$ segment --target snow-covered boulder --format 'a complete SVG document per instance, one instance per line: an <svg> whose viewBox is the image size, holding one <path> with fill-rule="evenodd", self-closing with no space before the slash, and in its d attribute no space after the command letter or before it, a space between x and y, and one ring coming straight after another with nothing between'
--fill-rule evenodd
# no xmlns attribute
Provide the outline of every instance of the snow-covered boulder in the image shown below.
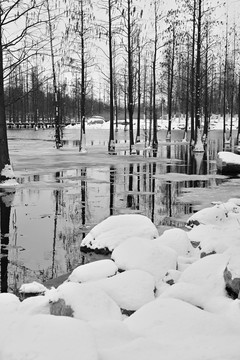
<svg viewBox="0 0 240 360"><path fill-rule="evenodd" d="M94 282L95 285L103 289L119 306L123 310L130 311L134 311L138 309L142 306L155 298L154 292L155 288L155 282L154 277L147 272L140 270L129 270L118 274L110 278L105 279Z"/></svg>
<svg viewBox="0 0 240 360"><path fill-rule="evenodd" d="M156 356L150 359L165 359L172 360L176 359L193 360L210 359L208 360L223 359L237 359L239 354L238 343L238 339L240 335L240 326L234 324L231 319L199 309L199 308L179 299L165 298L159 298L145 305L124 321L131 331L146 339L153 341L161 346L158 352L158 357ZM121 349L115 349L116 353L123 355L126 351L121 353ZM129 349L129 355L123 358L131 359L131 353L132 349ZM112 360L121 358L113 355ZM140 358L147 360L147 356Z"/></svg>
<svg viewBox="0 0 240 360"><path fill-rule="evenodd" d="M131 332L127 326L127 325L122 322L124 321L110 320L107 319L106 321L93 321L89 322L95 336L97 349L99 350L108 349L113 349L118 346L121 346L125 344L129 344L133 340L136 338L136 335Z"/></svg>
<svg viewBox="0 0 240 360"><path fill-rule="evenodd" d="M229 295L234 298L240 297L240 250L240 246L238 247L229 248L225 253L230 255L230 258L228 263L224 271L224 278L226 285L226 291L227 289Z"/></svg>
<svg viewBox="0 0 240 360"><path fill-rule="evenodd" d="M226 254L214 254L202 258L193 263L186 268L182 273L177 283L182 282L189 283L201 286L206 293L213 295L225 295L225 284L223 275L226 267L229 261L230 256Z"/></svg>
<svg viewBox="0 0 240 360"><path fill-rule="evenodd" d="M84 321L74 319L67 317L62 317L47 315L41 315L25 316L15 316L15 320L7 331L4 340L1 344L1 359L21 360L32 359L36 360L51 359L64 360L68 359L75 360L79 360L79 354L84 354L84 360L96 360L99 358L97 352L94 335L89 325ZM5 323L5 329L7 326Z"/></svg>
<svg viewBox="0 0 240 360"><path fill-rule="evenodd" d="M0 313L10 313L18 310L19 307L21 303L20 302L19 298L15 295L11 293L0 293Z"/></svg>
<svg viewBox="0 0 240 360"><path fill-rule="evenodd" d="M207 294L201 286L196 284L181 282L174 284L164 291L160 296L162 298L173 298L181 300L189 303L193 305L201 308L204 309L208 298Z"/></svg>
<svg viewBox="0 0 240 360"><path fill-rule="evenodd" d="M100 260L89 263L79 266L73 270L69 277L68 278L69 281L73 282L77 282L81 283L100 279L110 277L114 275L118 272L118 269L116 265L112 260L108 259L103 259L101 260Z"/></svg>
<svg viewBox="0 0 240 360"><path fill-rule="evenodd" d="M216 166L217 164L217 169L223 174L236 174L240 173L240 155L229 151L220 151L222 152L218 152L217 157Z"/></svg>
<svg viewBox="0 0 240 360"><path fill-rule="evenodd" d="M224 224L222 226L210 224L206 225L200 225L192 229L188 234L189 239L194 242L198 243L200 251L200 256L205 256L209 254L217 253L221 253L225 252L229 248L235 246L240 246L240 228L239 224L235 224L231 226Z"/></svg>
<svg viewBox="0 0 240 360"><path fill-rule="evenodd" d="M182 229L177 228L173 228L171 229L165 230L162 235L157 238L156 241L158 241L160 245L168 246L176 251L178 255L183 256L190 256L194 250L194 249L188 237L187 232Z"/></svg>
<svg viewBox="0 0 240 360"><path fill-rule="evenodd" d="M120 270L127 270L138 269L143 270L150 273L157 280L162 279L169 269L176 269L177 257L177 253L172 249L166 246L160 244L155 240L150 241L142 238L135 237L121 243L121 244L114 249L111 256Z"/></svg>
<svg viewBox="0 0 240 360"><path fill-rule="evenodd" d="M95 320L102 320L106 319L121 320L121 312L119 307L114 300L99 287L95 286L93 282L89 283L80 284L72 282L65 282L56 289L51 289L46 295L51 303L51 314L56 315L62 315L75 317L75 318L88 321Z"/></svg>
<svg viewBox="0 0 240 360"><path fill-rule="evenodd" d="M45 296L40 296L34 296L28 297L20 303L19 307L18 308L19 313L31 315L38 314L50 314L50 306L49 299Z"/></svg>
<svg viewBox="0 0 240 360"><path fill-rule="evenodd" d="M168 271L165 276L164 275L163 281L168 284L171 285L175 284L177 282L181 275L181 271L177 270L168 270Z"/></svg>
<svg viewBox="0 0 240 360"><path fill-rule="evenodd" d="M125 214L121 215L117 215L111 216L104 220L93 228L82 241L81 246L81 251L93 251L102 253L107 254L113 251L115 247L119 245L122 242L133 237L139 237L151 240L159 236L158 231L156 227L149 218L143 215L137 214Z"/></svg>
<svg viewBox="0 0 240 360"><path fill-rule="evenodd" d="M39 295L43 295L47 290L47 288L42 284L38 282L34 281L30 283L26 283L22 284L19 290L19 292L21 299L22 299L33 296Z"/></svg>
<svg viewBox="0 0 240 360"><path fill-rule="evenodd" d="M190 216L186 223L187 228L192 228L201 224L205 225L207 224L220 225L226 222L231 222L237 224L238 220L240 219L239 215L240 211L240 207L238 206L233 202L227 201L229 202L223 203L217 203L216 205L202 209Z"/></svg>

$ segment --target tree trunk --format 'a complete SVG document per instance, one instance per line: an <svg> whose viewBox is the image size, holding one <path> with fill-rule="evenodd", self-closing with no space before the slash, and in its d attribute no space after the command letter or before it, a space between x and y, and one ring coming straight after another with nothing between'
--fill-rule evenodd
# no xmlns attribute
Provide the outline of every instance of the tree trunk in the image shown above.
<svg viewBox="0 0 240 360"><path fill-rule="evenodd" d="M130 155L132 152L132 148L134 144L133 123L133 111L134 107L133 100L133 78L132 57L132 46L131 42L132 38L131 23L131 0L128 0L128 6L127 13L128 11L127 25L128 51L128 102L129 122L129 130L130 150Z"/></svg>
<svg viewBox="0 0 240 360"><path fill-rule="evenodd" d="M114 131L114 117L113 92L113 69L112 48L112 7L111 0L108 0L108 14L109 20L108 18L109 24L109 64L110 84L110 126L109 137L108 148L108 152L112 154L115 152Z"/></svg>
<svg viewBox="0 0 240 360"><path fill-rule="evenodd" d="M2 38L1 17L1 12L0 15L0 183L7 179L6 173L5 175L3 171L3 170L6 166L10 165L10 160L8 147L7 134L6 120L5 107L4 86L3 69L3 61L2 42Z"/></svg>
<svg viewBox="0 0 240 360"><path fill-rule="evenodd" d="M194 0L193 15L193 23L192 48L192 54L191 73L191 143L190 141L191 145L195 140L195 121L194 117L195 101L194 91L195 83L195 41L196 21L196 0Z"/></svg>

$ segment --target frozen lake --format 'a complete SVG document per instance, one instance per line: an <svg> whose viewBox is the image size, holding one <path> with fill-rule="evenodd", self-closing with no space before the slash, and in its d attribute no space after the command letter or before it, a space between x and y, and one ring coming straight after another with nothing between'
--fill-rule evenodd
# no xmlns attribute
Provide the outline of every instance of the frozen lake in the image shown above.
<svg viewBox="0 0 240 360"><path fill-rule="evenodd" d="M89 254L81 254L79 249L82 239L92 227L110 215L137 212L148 216L158 228L160 233L170 226L183 226L186 219L194 212L209 205L213 201L226 201L232 197L239 197L240 177L230 178L216 173L216 153L222 150L222 135L220 131L211 131L208 150L204 155L192 153L188 144L182 143L183 131L173 131L171 143L165 143L166 131L159 131L159 150L155 156L145 148L144 142L139 148L137 155L129 155L128 134L121 129L116 135L116 155L107 155L108 131L103 129L87 129L87 154L78 153L79 131L75 129L65 129L63 134L64 146L59 150L54 149L54 129L37 130L21 130L8 130L10 156L19 185L14 194L0 193L1 217L1 291L15 291L23 283L34 281L44 282L69 272L79 264L93 260L95 255Z"/></svg>

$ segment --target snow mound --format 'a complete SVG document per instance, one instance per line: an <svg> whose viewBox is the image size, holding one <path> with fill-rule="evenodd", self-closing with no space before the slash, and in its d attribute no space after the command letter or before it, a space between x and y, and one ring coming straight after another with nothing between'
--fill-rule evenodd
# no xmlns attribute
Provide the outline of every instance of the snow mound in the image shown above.
<svg viewBox="0 0 240 360"><path fill-rule="evenodd" d="M205 208L200 210L188 218L186 225L187 227L191 228L197 225L204 224L204 225L209 224L221 225L222 224L230 221L234 223L234 222L237 223L240 219L240 207L239 207L233 202L227 201L229 202L217 204L212 207ZM231 216L234 212L235 216ZM235 215L238 214L237 216Z"/></svg>
<svg viewBox="0 0 240 360"><path fill-rule="evenodd" d="M75 318L88 321L95 320L101 320L108 319L121 320L121 312L115 301L100 288L96 286L94 286L92 282L88 283L81 284L70 282L65 282L56 289L52 289L46 294L50 302L52 302L54 307L52 311L58 315L58 311L59 301L64 300L66 306L72 308L68 310L71 315L71 309L72 309L72 314ZM60 306L60 316L62 313L62 309Z"/></svg>
<svg viewBox="0 0 240 360"><path fill-rule="evenodd" d="M111 260L107 259L103 259L103 260L96 261L86 264L79 266L73 270L68 279L69 281L74 282L79 282L79 283L91 281L96 280L103 278L111 277L117 273L118 269L115 263Z"/></svg>
<svg viewBox="0 0 240 360"><path fill-rule="evenodd" d="M174 229L169 229L164 231L163 234L155 240L159 242L159 244L167 246L173 249L177 252L178 255L185 256L192 254L192 253L194 249L190 242L186 231L176 228L172 228Z"/></svg>
<svg viewBox="0 0 240 360"><path fill-rule="evenodd" d="M118 268L122 270L138 269L143 270L150 273L157 280L162 279L169 269L176 269L177 253L173 250L167 246L159 245L155 239L151 241L144 239L135 237L121 243L112 253L112 258L115 262Z"/></svg>
<svg viewBox="0 0 240 360"><path fill-rule="evenodd" d="M118 304L121 309L129 311L134 311L138 309L142 306L155 298L154 293L155 286L155 282L153 276L146 272L141 270L129 270L122 273L120 273L110 278L98 281L94 283L101 288Z"/></svg>
<svg viewBox="0 0 240 360"><path fill-rule="evenodd" d="M122 242L133 237L139 237L150 240L158 237L158 230L148 217L138 214L125 214L121 215L117 215L111 216L104 220L93 228L87 235L83 240L81 244L81 249L97 250L101 250L104 252L111 252L117 246Z"/></svg>
<svg viewBox="0 0 240 360"><path fill-rule="evenodd" d="M35 281L34 281L31 283L22 284L19 290L20 293L46 293L44 292L48 289L43 285Z"/></svg>
<svg viewBox="0 0 240 360"><path fill-rule="evenodd" d="M201 286L203 291L211 295L225 295L225 284L223 274L226 267L229 261L230 256L226 254L214 254L202 258L187 267L182 273L177 283L182 282L189 283Z"/></svg>
<svg viewBox="0 0 240 360"><path fill-rule="evenodd" d="M208 359L212 360L223 359L236 360L238 352L237 348L238 338L240 334L240 326L234 324L229 318L211 313L200 309L188 303L181 300L169 298L159 298L145 305L124 321L131 331L161 346L158 353L158 358L155 354L154 360L161 358L175 360L173 359L195 360ZM122 349L115 349L118 355ZM118 359L114 354L112 359ZM146 354L142 359L147 359Z"/></svg>
<svg viewBox="0 0 240 360"><path fill-rule="evenodd" d="M226 225L225 222L222 226L209 224L207 225L200 225L192 229L188 234L189 239L194 242L199 243L199 248L202 254L219 253L223 253L229 248L235 246L240 246L240 228L239 224L232 226Z"/></svg>
<svg viewBox="0 0 240 360"><path fill-rule="evenodd" d="M36 360L51 359L64 360L68 359L75 360L79 360L79 353L84 354L84 360L97 360L98 358L93 334L88 324L80 320L77 321L71 318L46 315L37 315L31 316L17 317L16 321L10 328L8 336L6 336L3 344L1 344L1 351L2 359L21 360L32 359ZM13 338L14 340L14 347L13 344Z"/></svg>

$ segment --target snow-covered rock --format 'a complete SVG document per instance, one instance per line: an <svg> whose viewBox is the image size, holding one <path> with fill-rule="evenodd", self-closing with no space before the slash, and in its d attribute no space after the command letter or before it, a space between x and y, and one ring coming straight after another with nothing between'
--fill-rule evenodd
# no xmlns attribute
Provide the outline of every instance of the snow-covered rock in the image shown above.
<svg viewBox="0 0 240 360"><path fill-rule="evenodd" d="M159 296L162 298L173 298L181 300L189 303L195 306L199 307L203 309L205 308L205 305L209 296L204 290L202 287L196 284L181 282L174 284L171 286L164 292Z"/></svg>
<svg viewBox="0 0 240 360"><path fill-rule="evenodd" d="M96 345L98 350L107 349L113 349L118 346L121 346L125 344L128 344L136 338L136 335L132 333L129 329L126 324L121 321L114 320L110 320L106 319L106 321L93 321L89 322L95 336L96 341Z"/></svg>
<svg viewBox="0 0 240 360"><path fill-rule="evenodd" d="M194 250L194 249L188 237L187 232L182 229L176 228L172 228L174 229L169 229L164 231L162 235L157 238L156 241L158 241L160 245L168 246L176 251L178 255L184 256L191 255Z"/></svg>
<svg viewBox="0 0 240 360"><path fill-rule="evenodd" d="M111 260L107 259L103 259L82 265L74 269L68 278L69 281L74 282L79 282L79 283L91 281L100 279L110 277L116 274L118 270L118 269L115 263Z"/></svg>
<svg viewBox="0 0 240 360"><path fill-rule="evenodd" d="M159 236L158 231L155 225L151 221L148 217L138 214L125 214L121 215L117 215L111 216L104 220L93 228L82 241L81 246L81 251L87 250L91 250L98 251L104 253L108 253L113 251L116 246L117 246L122 242L133 237L139 237L151 240Z"/></svg>
<svg viewBox="0 0 240 360"><path fill-rule="evenodd" d="M22 284L19 290L20 293L29 294L27 293L40 294L44 294L47 290L47 288L42 284L38 282L34 281L30 283L26 283Z"/></svg>
<svg viewBox="0 0 240 360"><path fill-rule="evenodd" d="M142 238L135 237L125 241L115 248L111 256L114 261L119 269L124 270L140 269L150 273L157 280L162 279L169 269L176 269L177 257L177 253L172 249L166 246L160 244L155 240L150 241Z"/></svg>
<svg viewBox="0 0 240 360"><path fill-rule="evenodd" d="M221 253L225 252L229 248L235 246L240 246L240 228L239 224L231 226L224 224L222 226L210 224L206 225L200 225L192 229L188 234L189 239L194 242L198 243L201 255L204 256L213 253Z"/></svg>
<svg viewBox="0 0 240 360"><path fill-rule="evenodd" d="M184 282L194 284L202 287L203 291L211 295L225 295L225 284L223 275L226 267L229 261L230 256L226 254L214 254L202 258L187 267L182 273L178 281L178 282Z"/></svg>
<svg viewBox="0 0 240 360"><path fill-rule="evenodd" d="M99 287L95 286L93 282L89 283L80 284L72 282L65 282L56 289L51 289L46 295L51 303L51 314L58 315L65 315L72 316L75 318L88 321L95 320L102 320L106 319L119 320L121 319L121 312L119 307L113 299L104 291Z"/></svg>
<svg viewBox="0 0 240 360"><path fill-rule="evenodd" d="M205 358L210 360L225 359L237 359L238 353L237 345L240 334L240 326L227 317L205 311L184 301L171 298L161 298L161 297L144 306L124 321L131 331L146 339L153 341L161 346L158 352L158 357L153 357L153 359L157 359L161 358L171 360L177 359L192 360L200 360ZM118 354L121 353L121 349L115 349ZM121 358L113 356L113 360ZM146 354L142 359L147 359ZM127 353L122 351L122 355ZM129 349L130 354L133 350ZM127 358L131 359L129 354Z"/></svg>
<svg viewBox="0 0 240 360"><path fill-rule="evenodd" d="M75 360L79 359L80 354L84 354L84 360L97 360L98 356L93 333L90 326L85 322L67 317L62 317L46 315L41 315L27 316L16 316L14 321L9 329L5 330L6 334L4 341L1 345L1 359L21 360L32 359L36 360L51 359L64 360L68 359Z"/></svg>
<svg viewBox="0 0 240 360"><path fill-rule="evenodd" d="M18 308L18 311L21 313L30 315L37 314L50 314L50 306L49 299L45 296L40 296L32 296L27 298L21 302Z"/></svg>
<svg viewBox="0 0 240 360"><path fill-rule="evenodd" d="M239 297L240 291L240 260L239 262L240 256L240 246L238 247L229 248L225 253L230 255L230 258L228 263L224 271L224 279L226 284L226 288L229 294L230 295L234 298Z"/></svg>
<svg viewBox="0 0 240 360"><path fill-rule="evenodd" d="M233 202L228 201L230 202L216 204L212 207L210 207L202 209L190 216L186 223L186 226L190 228L202 224L207 225L205 224L221 225L226 222L230 222L230 221L236 224L240 218L239 219L240 208ZM234 217L231 215L235 213ZM235 215L238 214L237 216Z"/></svg>
<svg viewBox="0 0 240 360"><path fill-rule="evenodd" d="M163 281L168 284L171 285L175 284L177 282L181 275L181 271L177 270L168 270L168 271L165 276L164 275Z"/></svg>
<svg viewBox="0 0 240 360"><path fill-rule="evenodd" d="M0 313L9 313L14 312L19 309L20 302L19 298L15 295L10 293L0 293Z"/></svg>
<svg viewBox="0 0 240 360"><path fill-rule="evenodd" d="M129 270L118 274L110 278L93 282L101 288L118 304L121 309L129 311L134 311L138 309L142 306L155 298L154 294L155 286L155 282L154 277L147 272L140 270Z"/></svg>

